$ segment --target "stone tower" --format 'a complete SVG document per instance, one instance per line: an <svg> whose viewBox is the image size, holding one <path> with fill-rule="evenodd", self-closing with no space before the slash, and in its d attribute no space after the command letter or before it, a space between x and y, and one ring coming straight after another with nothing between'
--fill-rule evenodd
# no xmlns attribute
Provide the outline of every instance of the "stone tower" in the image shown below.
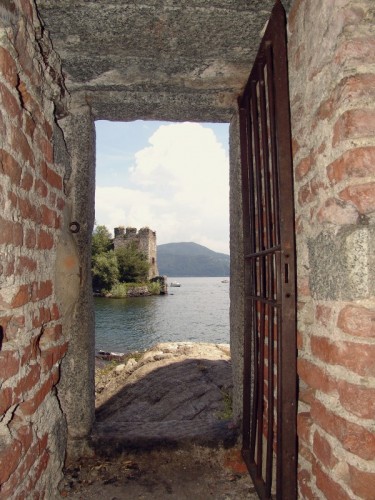
<svg viewBox="0 0 375 500"><path fill-rule="evenodd" d="M132 242L136 242L138 250L147 256L148 261L150 265L148 277L150 279L158 275L157 260L157 253L156 232L147 227L141 228L137 233L137 229L132 227L127 227L126 229L122 226L114 228L115 239L114 237L114 249L126 246Z"/></svg>

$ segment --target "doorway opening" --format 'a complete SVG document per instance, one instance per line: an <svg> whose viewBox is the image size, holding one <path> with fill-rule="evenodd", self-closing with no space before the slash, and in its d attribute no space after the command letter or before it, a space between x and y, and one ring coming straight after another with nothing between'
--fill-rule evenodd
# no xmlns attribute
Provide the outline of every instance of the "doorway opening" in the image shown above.
<svg viewBox="0 0 375 500"><path fill-rule="evenodd" d="M229 144L227 124L148 122L117 123L98 121L96 125L96 228L105 226L113 239L113 230L121 238L138 235L147 228L156 235L157 249L153 258L160 275L168 276L169 294L152 296L140 292L138 296L115 298L114 287L108 290L107 297L94 298L96 321L96 355L100 352L114 363L111 370L101 364L97 374L97 393L96 432L102 447L103 436L116 435L110 444L111 449L133 445L183 439L223 440L234 439L234 431L224 432L223 422L229 419L232 382L229 343ZM108 251L116 258L116 245ZM104 394L110 385L110 393Z"/></svg>

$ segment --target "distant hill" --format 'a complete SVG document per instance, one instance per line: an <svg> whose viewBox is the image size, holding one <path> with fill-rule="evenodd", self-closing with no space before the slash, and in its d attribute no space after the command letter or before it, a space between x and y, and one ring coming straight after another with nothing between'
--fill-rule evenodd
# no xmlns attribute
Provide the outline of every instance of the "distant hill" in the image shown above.
<svg viewBox="0 0 375 500"><path fill-rule="evenodd" d="M222 277L229 276L229 267L230 259L229 255L215 252L201 245L191 242L183 242L179 243L170 243L157 246L157 258L159 273L161 275L166 275L170 277Z"/></svg>

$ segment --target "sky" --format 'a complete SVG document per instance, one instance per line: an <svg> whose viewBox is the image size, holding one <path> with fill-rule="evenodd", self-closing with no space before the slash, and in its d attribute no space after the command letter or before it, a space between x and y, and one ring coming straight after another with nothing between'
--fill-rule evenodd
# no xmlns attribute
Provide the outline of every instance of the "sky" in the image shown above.
<svg viewBox="0 0 375 500"><path fill-rule="evenodd" d="M96 176L95 217L97 225L104 225L112 232L116 226L148 227L157 232L157 244L175 242L195 242L218 252L229 254L229 124L213 124L154 122L143 121L125 122L96 121Z"/></svg>

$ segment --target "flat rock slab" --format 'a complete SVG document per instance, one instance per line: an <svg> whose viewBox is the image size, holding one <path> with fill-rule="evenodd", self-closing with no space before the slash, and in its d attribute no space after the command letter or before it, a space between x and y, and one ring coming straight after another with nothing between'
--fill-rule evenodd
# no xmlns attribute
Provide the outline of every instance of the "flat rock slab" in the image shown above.
<svg viewBox="0 0 375 500"><path fill-rule="evenodd" d="M113 454L129 448L140 449L149 449L156 446L185 447L196 444L214 446L221 444L229 445L235 442L237 435L231 423L231 408L232 376L229 346L225 344L185 343L160 343L147 352L139 360L131 359L124 365L113 370L97 381L97 403L96 424L93 436L94 447L107 454Z"/></svg>

